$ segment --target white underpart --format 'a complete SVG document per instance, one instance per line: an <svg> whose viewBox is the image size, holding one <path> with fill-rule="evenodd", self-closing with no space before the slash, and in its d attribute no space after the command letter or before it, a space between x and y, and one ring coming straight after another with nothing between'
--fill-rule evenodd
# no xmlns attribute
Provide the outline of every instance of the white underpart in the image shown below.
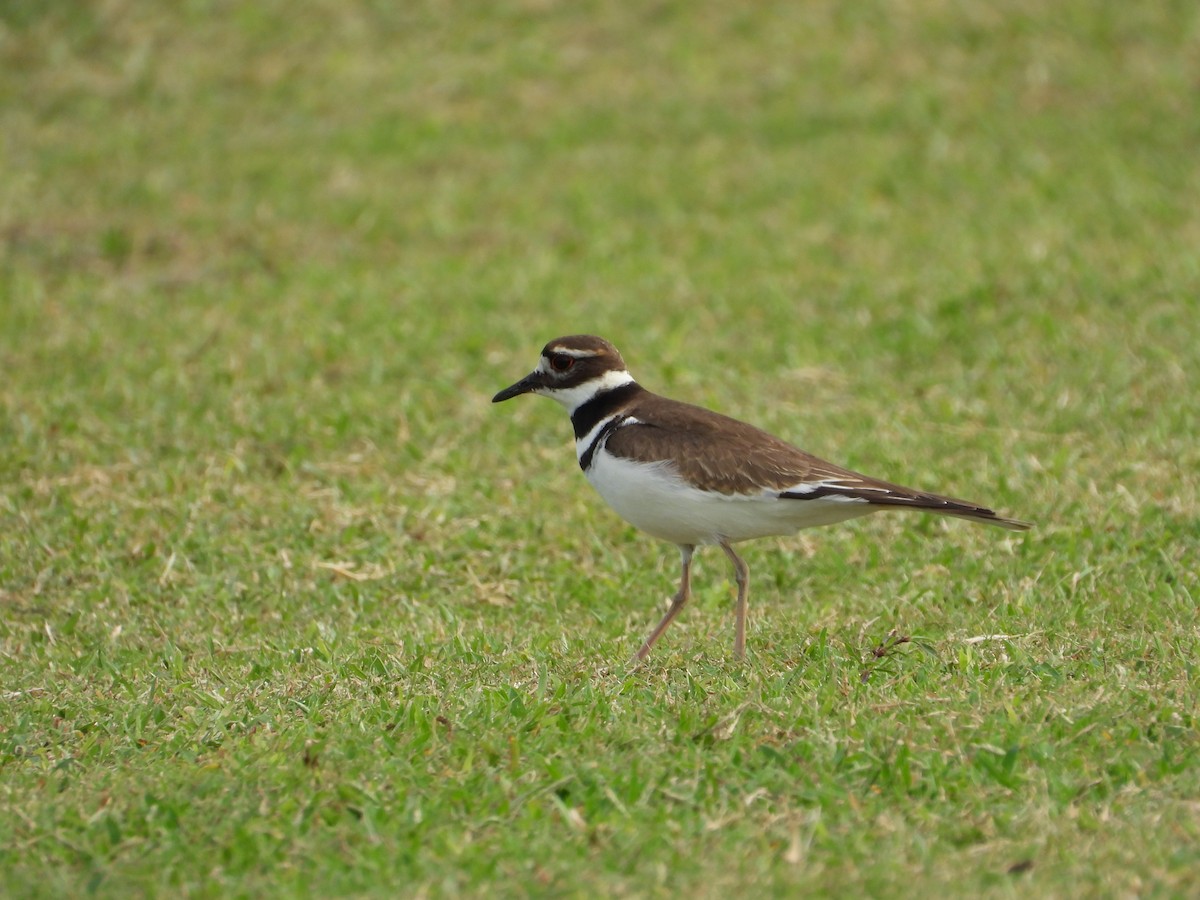
<svg viewBox="0 0 1200 900"><path fill-rule="evenodd" d="M697 489L684 481L670 462L641 463L613 456L602 447L597 450L587 474L588 479L610 506L629 523L655 537L680 545L707 544L722 540L737 542L766 536L790 534L804 528L832 524L872 513L880 508L860 499L838 496L818 498L813 500L780 499L776 490L766 490L748 495L729 495Z"/></svg>
<svg viewBox="0 0 1200 900"><path fill-rule="evenodd" d="M609 370L598 377L569 388L546 387L538 389L535 393L550 397L566 407L569 413L573 413L580 406L598 394L630 383L634 380L628 371ZM545 371L546 362L543 358L539 366L539 371Z"/></svg>

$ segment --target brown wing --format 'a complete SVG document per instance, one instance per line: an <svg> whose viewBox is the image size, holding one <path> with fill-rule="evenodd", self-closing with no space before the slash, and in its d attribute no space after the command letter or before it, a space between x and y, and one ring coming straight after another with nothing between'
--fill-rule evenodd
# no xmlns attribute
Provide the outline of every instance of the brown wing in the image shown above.
<svg viewBox="0 0 1200 900"><path fill-rule="evenodd" d="M1016 530L1029 528L1027 523L1001 518L992 510L970 502L915 490L872 478L817 458L751 425L696 406L647 395L624 411L639 423L619 427L607 438L606 449L618 457L644 462L671 461L685 480L723 494L753 494L766 490L777 491L782 499L804 501L837 496L858 499L880 506L912 508L963 517ZM639 416L639 406L646 412Z"/></svg>
<svg viewBox="0 0 1200 900"><path fill-rule="evenodd" d="M646 395L623 412L638 420L640 424L620 426L607 440L606 449L615 456L643 462L672 461L685 480L708 485L711 490L726 494L758 492L765 488L781 491L799 484L833 478L858 479L856 475L812 456L758 428L700 407Z"/></svg>

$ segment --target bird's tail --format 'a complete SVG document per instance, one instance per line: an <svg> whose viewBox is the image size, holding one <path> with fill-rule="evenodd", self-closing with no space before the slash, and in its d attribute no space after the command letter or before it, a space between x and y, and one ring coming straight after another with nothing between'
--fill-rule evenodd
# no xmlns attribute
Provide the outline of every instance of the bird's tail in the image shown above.
<svg viewBox="0 0 1200 900"><path fill-rule="evenodd" d="M1032 528L1032 523L1016 519L1001 516L991 509L959 499L921 492L893 492L871 496L864 492L864 498L875 505L918 510L960 518L1013 531L1026 531Z"/></svg>
<svg viewBox="0 0 1200 900"><path fill-rule="evenodd" d="M1025 531L1033 527L1031 523L1001 516L991 509L968 501L911 489L847 472L844 477L833 478L792 488L779 494L779 498L807 501L830 497L865 501L876 508L910 509L961 518L1014 531Z"/></svg>

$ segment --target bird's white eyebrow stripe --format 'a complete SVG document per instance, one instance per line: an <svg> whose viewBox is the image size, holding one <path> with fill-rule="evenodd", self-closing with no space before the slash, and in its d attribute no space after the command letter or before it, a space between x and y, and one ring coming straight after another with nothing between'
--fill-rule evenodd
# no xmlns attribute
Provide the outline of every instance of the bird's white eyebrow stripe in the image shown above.
<svg viewBox="0 0 1200 900"><path fill-rule="evenodd" d="M548 352L553 353L566 355L576 359L595 357L601 355L600 351L587 350L555 346L550 348Z"/></svg>

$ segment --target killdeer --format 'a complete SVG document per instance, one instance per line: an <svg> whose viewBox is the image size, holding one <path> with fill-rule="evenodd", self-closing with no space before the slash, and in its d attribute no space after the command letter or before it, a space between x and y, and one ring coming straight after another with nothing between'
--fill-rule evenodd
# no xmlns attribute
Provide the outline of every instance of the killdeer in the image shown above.
<svg viewBox="0 0 1200 900"><path fill-rule="evenodd" d="M745 561L733 550L734 543L767 536L791 534L802 528L832 524L882 510L910 509L957 517L1017 531L1029 530L1031 524L1000 516L990 509L965 501L915 490L877 480L821 460L753 426L700 407L652 394L633 379L617 349L604 339L584 334L554 339L544 346L537 369L493 397L497 403L529 392L550 397L568 409L574 430L578 463L589 481L620 516L649 535L678 545L681 556L681 581L666 613L638 651L633 661L642 661L690 598L690 563L697 546L716 543L732 563L737 587L735 655L744 656L749 573Z"/></svg>

